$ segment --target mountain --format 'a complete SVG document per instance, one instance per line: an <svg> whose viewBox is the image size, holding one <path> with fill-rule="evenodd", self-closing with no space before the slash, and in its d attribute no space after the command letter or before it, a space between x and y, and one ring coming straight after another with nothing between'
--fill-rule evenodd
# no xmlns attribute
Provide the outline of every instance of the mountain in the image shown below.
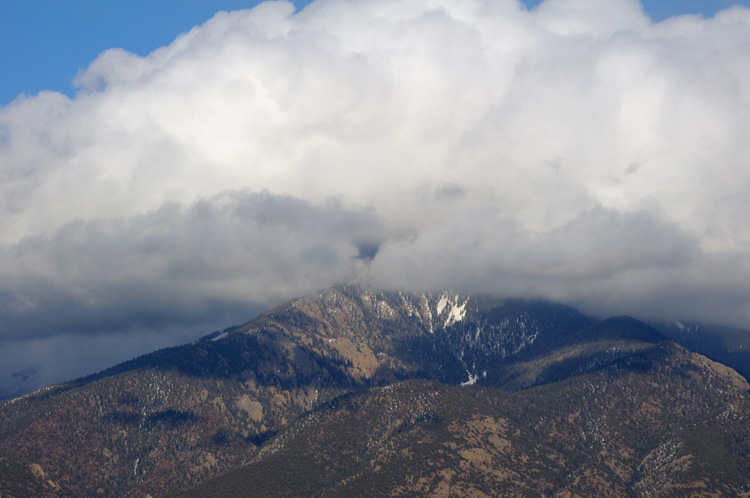
<svg viewBox="0 0 750 498"><path fill-rule="evenodd" d="M648 453L671 441L691 454L669 450L659 465L680 454L700 468L705 459L686 427L720 428L727 437L712 445L735 466L737 475L748 477L747 456L729 442L747 440L746 382L732 370L672 344L658 330L626 316L597 321L565 306L549 302L441 292L419 294L371 289L351 283L285 303L246 324L211 334L192 344L158 351L77 381L52 386L0 404L0 456L47 479L33 496L108 497L160 496L199 485L219 486L236 476L251 488L264 485L268 495L350 495L370 481L397 494L421 493L425 490L403 481L406 475L429 477L436 468L456 473L456 489L469 492L470 475L458 472L464 450L484 455L486 468L503 468L507 459L466 431L489 416L487 434L501 430L494 424L511 424L514 453L526 466L499 472L516 472L511 489L575 489L575 482L565 472L597 472L601 483L615 477L601 471L601 448L591 445L592 427L609 428L595 417L619 422L603 438L616 448L617 430L650 435L644 443L623 443L621 490L636 490L634 472L645 475ZM702 410L707 418L690 416L686 399L712 406L740 422L723 425L714 411ZM284 469L280 475L299 475L309 488L289 487L265 476L271 468ZM474 477L492 489L501 489L505 481L481 472ZM533 488L531 476L543 474L546 488ZM396 452L422 456L410 463L398 459ZM550 421L559 433L544 433L540 421ZM670 415L650 429L657 412ZM669 481L695 484L711 474L697 472L697 481ZM657 386L680 386L674 393ZM39 477L30 476L29 486L39 484ZM645 421L638 426L623 414ZM735 478L726 485L740 491ZM606 399L606 406L585 400ZM420 446L423 436L434 443ZM319 471L328 478L312 479ZM386 475L392 487L379 480ZM379 464L386 474L374 473ZM710 482L705 489L720 490Z"/></svg>
<svg viewBox="0 0 750 498"><path fill-rule="evenodd" d="M344 396L294 422L246 465L191 491L173 495L180 498L325 496L329 497L392 496L733 496L748 490L747 478L750 472L750 435L745 381L734 372L670 343L662 343L597 371L563 381L513 393L478 386L458 387L431 381L409 381Z"/></svg>
<svg viewBox="0 0 750 498"><path fill-rule="evenodd" d="M700 353L714 360L730 366L746 378L750 378L750 331L731 327L693 322L672 321L651 324L658 330L666 336L692 350Z"/></svg>
<svg viewBox="0 0 750 498"><path fill-rule="evenodd" d="M11 458L0 456L0 496L15 498L31 498L52 495L56 495L60 489L58 485L47 477L39 465L25 465Z"/></svg>

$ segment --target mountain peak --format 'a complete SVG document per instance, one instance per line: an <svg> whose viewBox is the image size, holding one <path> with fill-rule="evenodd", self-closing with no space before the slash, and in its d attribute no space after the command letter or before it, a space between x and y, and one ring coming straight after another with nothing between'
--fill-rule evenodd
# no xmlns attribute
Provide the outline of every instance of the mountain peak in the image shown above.
<svg viewBox="0 0 750 498"><path fill-rule="evenodd" d="M341 478L347 482L376 468L396 470L378 456L398 446L408 453L415 448L400 445L399 433L442 443L433 450L446 451L443 443L489 469L505 460L479 456L490 450L461 446L458 435L479 441L457 426L482 427L491 432L534 414L506 411L508 395L521 405L531 398L540 407L555 395L545 385L568 390L570 396L593 383L600 390L624 375L643 380L643 390L652 382L667 382L681 390L710 389L716 407L741 404L747 384L732 370L676 346L649 325L625 316L598 321L564 305L539 300L503 299L487 295L437 291L419 293L377 289L349 283L281 304L246 324L211 334L194 343L150 353L90 377L0 404L0 452L23 465L38 464L67 496L113 496L162 495L171 490L193 486L253 459L266 471L274 460L269 452L295 459L287 450L305 425L325 422L354 436L358 430L341 424L361 424L368 411L377 414L374 430L381 434L365 450L341 448L368 465L351 474L345 468ZM537 428L516 426L525 436L517 440L502 435L512 445L530 445ZM557 448L548 457L563 462L567 449ZM543 485L557 489L558 476ZM514 458L531 458L530 453L520 452ZM645 391L632 394L639 403Z"/></svg>

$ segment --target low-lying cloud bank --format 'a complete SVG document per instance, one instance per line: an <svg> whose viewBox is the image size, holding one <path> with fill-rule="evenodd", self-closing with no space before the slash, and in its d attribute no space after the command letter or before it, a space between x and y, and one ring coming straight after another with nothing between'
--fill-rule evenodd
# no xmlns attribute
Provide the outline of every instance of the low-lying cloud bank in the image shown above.
<svg viewBox="0 0 750 498"><path fill-rule="evenodd" d="M438 287L553 298L575 304L593 313L702 320L750 327L750 139L750 8L733 7L708 20L688 15L653 24L636 0L546 0L531 12L514 0L318 0L299 12L288 2L268 2L251 10L222 13L144 58L115 49L103 53L77 79L80 91L74 100L53 92L20 98L0 110L0 345L0 381L46 382L86 372L62 368L49 344L117 344L123 355L143 352L165 338L177 342L245 319L278 301L355 277L381 285L413 288ZM28 350L28 366L18 357Z"/></svg>

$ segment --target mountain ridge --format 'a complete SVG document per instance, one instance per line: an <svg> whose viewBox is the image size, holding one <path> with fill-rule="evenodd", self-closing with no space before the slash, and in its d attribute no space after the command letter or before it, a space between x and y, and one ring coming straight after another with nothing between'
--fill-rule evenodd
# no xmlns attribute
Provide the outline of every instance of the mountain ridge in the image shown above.
<svg viewBox="0 0 750 498"><path fill-rule="evenodd" d="M379 290L348 284L283 303L245 324L208 335L192 343L151 353L71 383L50 386L20 398L0 403L0 454L41 468L60 489L47 491L47 496L155 496L200 484L247 463L303 416L342 396L412 381L436 382L461 388L461 384L478 384L477 388L523 393L536 386L554 384L612 368L670 342L662 333L628 316L598 321L564 305L542 301L440 292L422 294Z"/></svg>
<svg viewBox="0 0 750 498"><path fill-rule="evenodd" d="M345 395L310 413L289 426L246 465L194 489L173 496L183 498L282 496L335 496L603 496L713 496L717 490L726 495L744 488L749 470L747 429L737 445L704 444L703 437L726 438L747 423L747 383L738 376L712 374L714 363L666 341L625 362L639 362L641 368L613 364L604 369L532 389L509 393L481 386L463 387L416 379ZM705 368L704 375L680 377L685 386L706 379L725 392L732 412L715 413L721 406L710 393L695 396L695 389L672 389L651 381L652 374L661 379L674 379L664 368L678 371ZM627 401L626 392L638 392L650 402L643 405ZM695 402L704 404L708 411L683 415ZM715 453L730 452L717 462Z"/></svg>

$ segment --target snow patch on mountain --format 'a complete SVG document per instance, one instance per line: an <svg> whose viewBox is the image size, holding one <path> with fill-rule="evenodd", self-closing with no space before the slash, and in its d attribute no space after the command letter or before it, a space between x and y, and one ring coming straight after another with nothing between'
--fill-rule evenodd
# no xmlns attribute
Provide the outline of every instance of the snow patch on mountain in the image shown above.
<svg viewBox="0 0 750 498"><path fill-rule="evenodd" d="M464 382L461 383L462 386L471 385L477 384L476 383L478 379L478 376L476 375L469 374L468 376L468 380Z"/></svg>
<svg viewBox="0 0 750 498"><path fill-rule="evenodd" d="M445 327L447 327L454 323L460 322L465 318L466 312L466 306L469 300L468 296L462 304L459 304L459 296L457 293L452 299L445 293L438 301L436 308L437 316L442 316L443 312L447 310L447 316L443 325Z"/></svg>
<svg viewBox="0 0 750 498"><path fill-rule="evenodd" d="M429 301L426 295L422 294L419 299L419 304L420 310L425 322L427 323L429 332L434 334L433 320L433 316L429 305Z"/></svg>
<svg viewBox="0 0 750 498"><path fill-rule="evenodd" d="M443 295L439 300L436 307L437 314L440 315L448 303L449 302L447 296Z"/></svg>

